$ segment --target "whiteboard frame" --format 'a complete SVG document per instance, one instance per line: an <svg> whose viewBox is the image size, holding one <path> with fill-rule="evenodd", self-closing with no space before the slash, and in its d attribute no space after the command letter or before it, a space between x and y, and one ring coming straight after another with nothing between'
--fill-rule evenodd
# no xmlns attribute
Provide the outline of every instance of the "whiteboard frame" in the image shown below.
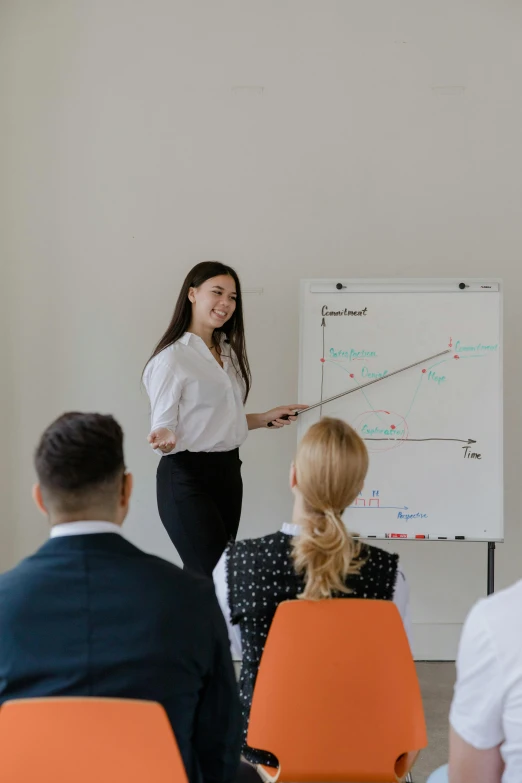
<svg viewBox="0 0 522 783"><path fill-rule="evenodd" d="M463 540L452 538L432 538L426 539L373 537L369 539L362 537L365 541L382 541L428 543L460 543L473 542L484 543L488 542L503 543L505 539L504 494L504 403L503 328L504 314L503 291L503 279L493 277L487 278L345 278L306 278L300 280L299 301L299 357L298 380L298 401L303 403L303 369L304 347L303 343L304 321L304 307L305 297L308 292L329 294L366 293L449 293L453 291L460 296L478 292L496 294L499 298L499 341L500 347L499 362L500 406L499 404L500 462L500 518L502 537L496 538L481 538L467 537ZM461 282L468 286L463 291L458 287ZM339 283L343 285L342 290L336 287Z"/></svg>

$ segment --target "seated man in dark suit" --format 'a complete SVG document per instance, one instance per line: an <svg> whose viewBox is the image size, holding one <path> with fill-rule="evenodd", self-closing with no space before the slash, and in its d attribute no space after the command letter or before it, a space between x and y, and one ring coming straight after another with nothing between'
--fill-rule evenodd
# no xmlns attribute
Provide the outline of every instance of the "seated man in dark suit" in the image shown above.
<svg viewBox="0 0 522 783"><path fill-rule="evenodd" d="M241 720L239 700L225 624L216 599L212 581L191 574L162 559L145 553L121 537L121 526L127 514L133 479L125 470L122 429L110 415L70 413L60 417L45 431L37 448L34 462L39 482L32 491L38 508L50 519L51 537L37 552L0 577L0 703L15 698L55 696L97 696L153 700L161 703L168 714L191 782L232 783L238 776L241 741ZM242 764L242 777L257 776L252 766L245 772Z"/></svg>

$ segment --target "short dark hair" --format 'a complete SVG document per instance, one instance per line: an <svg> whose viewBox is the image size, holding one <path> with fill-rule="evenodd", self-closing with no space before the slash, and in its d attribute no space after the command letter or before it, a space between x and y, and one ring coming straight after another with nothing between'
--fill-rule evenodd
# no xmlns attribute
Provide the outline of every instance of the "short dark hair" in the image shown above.
<svg viewBox="0 0 522 783"><path fill-rule="evenodd" d="M123 450L123 432L119 424L112 416L93 413L68 412L59 417L45 430L36 449L34 461L44 500L56 510L67 512L79 511L88 504L105 505L115 501L120 479L125 470Z"/></svg>

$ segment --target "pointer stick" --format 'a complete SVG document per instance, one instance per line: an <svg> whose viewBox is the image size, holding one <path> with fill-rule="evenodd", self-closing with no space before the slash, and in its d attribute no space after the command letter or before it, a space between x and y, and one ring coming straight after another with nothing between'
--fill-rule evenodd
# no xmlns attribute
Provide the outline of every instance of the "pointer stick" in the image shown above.
<svg viewBox="0 0 522 783"><path fill-rule="evenodd" d="M343 392L311 405L307 408L303 410L297 411L293 414L296 416L318 407L367 387L371 385L387 379L395 375L444 355L451 352L450 348L446 350L396 370L381 377L356 386L356 387ZM281 419L288 419L289 415L283 415ZM270 427L274 425L271 421L267 426Z"/></svg>

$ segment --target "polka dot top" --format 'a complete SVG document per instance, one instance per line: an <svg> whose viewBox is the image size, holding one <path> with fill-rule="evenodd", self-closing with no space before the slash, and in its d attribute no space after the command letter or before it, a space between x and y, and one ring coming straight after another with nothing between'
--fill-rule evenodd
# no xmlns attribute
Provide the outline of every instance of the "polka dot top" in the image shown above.
<svg viewBox="0 0 522 783"><path fill-rule="evenodd" d="M243 660L240 681L240 694L243 716L243 754L248 761L277 767L277 759L271 754L251 748L246 743L249 715L257 672L269 629L277 607L282 601L295 599L304 589L304 579L295 573L292 558L292 537L280 532L260 538L238 541L229 545L226 553L228 598L232 622L240 625L243 653ZM362 545L361 557L364 561L359 574L347 576L346 585L353 591L349 594L339 593L333 597L393 600L399 556L372 546Z"/></svg>

